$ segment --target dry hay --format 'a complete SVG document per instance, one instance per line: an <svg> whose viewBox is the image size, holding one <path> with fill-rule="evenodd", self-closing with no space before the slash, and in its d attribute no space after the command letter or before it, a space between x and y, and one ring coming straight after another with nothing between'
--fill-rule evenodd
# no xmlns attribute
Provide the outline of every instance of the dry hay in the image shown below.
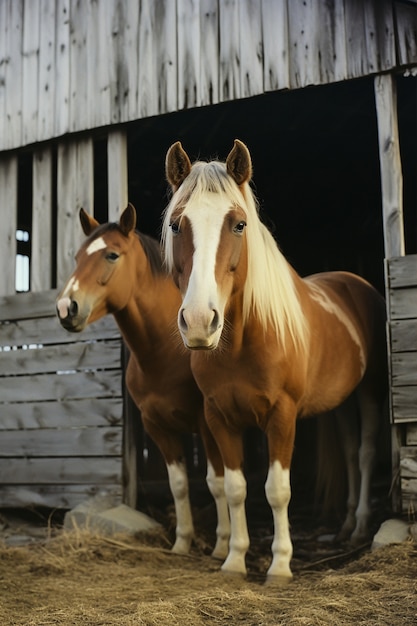
<svg viewBox="0 0 417 626"><path fill-rule="evenodd" d="M248 580L227 577L219 572L219 564L206 554L207 545L196 543L189 558L169 553L167 537L162 533L138 537L100 537L87 532L60 533L46 542L39 542L23 547L0 546L0 624L10 626L90 625L121 626L196 626L209 623L287 626L336 626L350 624L373 626L387 625L392 626L417 623L417 545L412 542L364 553L337 569L329 569L329 563L322 563L319 570L313 571L314 565L296 569L293 583L285 587L265 585L263 575L251 575ZM258 556L252 552L249 559L251 570L265 571L266 553Z"/></svg>

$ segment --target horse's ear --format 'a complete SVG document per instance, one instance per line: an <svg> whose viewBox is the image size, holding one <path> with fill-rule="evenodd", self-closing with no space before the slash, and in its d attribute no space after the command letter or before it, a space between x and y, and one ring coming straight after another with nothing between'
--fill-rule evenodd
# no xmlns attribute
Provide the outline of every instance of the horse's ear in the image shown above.
<svg viewBox="0 0 417 626"><path fill-rule="evenodd" d="M182 147L181 142L177 141L169 149L166 156L166 177L173 190L176 191L178 188L189 174L191 170L191 163L189 157Z"/></svg>
<svg viewBox="0 0 417 626"><path fill-rule="evenodd" d="M90 215L82 208L80 208L79 215L80 220L83 232L87 237L99 226L99 222L95 218Z"/></svg>
<svg viewBox="0 0 417 626"><path fill-rule="evenodd" d="M227 173L234 179L237 185L241 185L251 179L252 175L252 164L250 154L248 149L244 143L237 139L235 139L233 147L226 160Z"/></svg>
<svg viewBox="0 0 417 626"><path fill-rule="evenodd" d="M125 236L128 236L130 232L134 230L136 226L136 211L134 206L129 202L128 205L121 215L119 223L120 228L122 232Z"/></svg>

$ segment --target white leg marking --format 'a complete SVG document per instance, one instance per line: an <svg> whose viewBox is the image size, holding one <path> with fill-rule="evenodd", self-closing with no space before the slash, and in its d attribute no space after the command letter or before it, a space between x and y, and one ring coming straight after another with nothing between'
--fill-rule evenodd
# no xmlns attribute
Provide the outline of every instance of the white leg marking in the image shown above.
<svg viewBox="0 0 417 626"><path fill-rule="evenodd" d="M268 571L268 577L276 577L282 580L288 580L292 578L290 563L292 555L292 545L290 537L288 517L288 505L291 497L290 478L290 473L289 469L283 469L279 461L274 461L269 468L267 480L265 486L265 491L268 502L272 509L274 524L274 539L272 545L272 549L273 559Z"/></svg>
<svg viewBox="0 0 417 626"><path fill-rule="evenodd" d="M90 255L99 250L106 248L107 245L103 237L98 237L98 238L91 242L91 244L87 247L86 252L87 255Z"/></svg>
<svg viewBox="0 0 417 626"><path fill-rule="evenodd" d="M167 466L170 487L174 498L175 508L177 521L176 530L176 540L172 550L173 552L186 555L189 551L194 532L189 496L188 481L185 464L183 463L166 464Z"/></svg>
<svg viewBox="0 0 417 626"><path fill-rule="evenodd" d="M215 501L217 513L216 544L212 554L213 558L226 559L229 549L230 527L230 520L224 486L224 476L216 476L212 465L208 461L207 470L207 485Z"/></svg>
<svg viewBox="0 0 417 626"><path fill-rule="evenodd" d="M227 502L229 507L231 526L231 535L229 545L229 553L226 560L223 564L221 569L225 572L245 575L246 571L245 556L249 546L249 537L247 527L245 508L246 490L246 481L243 474L240 470L231 470L225 467L225 490Z"/></svg>

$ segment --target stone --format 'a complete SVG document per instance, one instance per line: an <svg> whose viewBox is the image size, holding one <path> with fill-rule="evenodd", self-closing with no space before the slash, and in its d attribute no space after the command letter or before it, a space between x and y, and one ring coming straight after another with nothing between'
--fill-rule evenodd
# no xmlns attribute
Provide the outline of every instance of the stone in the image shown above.
<svg viewBox="0 0 417 626"><path fill-rule="evenodd" d="M407 540L410 536L408 523L399 519L389 519L382 523L378 531L374 537L371 548L372 550L391 544L401 543Z"/></svg>

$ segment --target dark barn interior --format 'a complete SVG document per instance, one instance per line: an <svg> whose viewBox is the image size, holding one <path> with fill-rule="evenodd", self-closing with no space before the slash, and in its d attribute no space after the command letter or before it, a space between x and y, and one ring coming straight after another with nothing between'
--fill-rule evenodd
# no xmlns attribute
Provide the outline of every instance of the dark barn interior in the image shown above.
<svg viewBox="0 0 417 626"><path fill-rule="evenodd" d="M286 258L302 275L327 270L343 269L359 273L384 293L384 253L377 127L372 78L294 91L269 93L258 97L143 120L128 126L129 199L137 208L139 229L159 237L160 215L168 200L164 171L165 153L172 142L180 140L192 160L216 158L225 159L236 137L243 140L251 151L254 170L253 185L260 204L261 217L273 232ZM413 137L417 136L416 115L416 79L400 78L398 82L398 103L404 179L404 214L407 236L407 254L417 251L416 205L417 191L414 173L417 167ZM305 506L305 496L311 505L314 491L314 473L316 420L307 420L299 424L292 473L293 494L292 507ZM252 492L258 507L263 495L263 484L266 466L264 442L260 434L251 433L247 447L247 473L249 477L249 500ZM145 478L151 466L163 478L165 470L151 443L145 442L148 453L147 461L139 460L140 473ZM389 448L385 448L381 467L384 496L388 497L390 474ZM194 465L196 474L203 477L205 471L198 445L195 441L188 462Z"/></svg>

